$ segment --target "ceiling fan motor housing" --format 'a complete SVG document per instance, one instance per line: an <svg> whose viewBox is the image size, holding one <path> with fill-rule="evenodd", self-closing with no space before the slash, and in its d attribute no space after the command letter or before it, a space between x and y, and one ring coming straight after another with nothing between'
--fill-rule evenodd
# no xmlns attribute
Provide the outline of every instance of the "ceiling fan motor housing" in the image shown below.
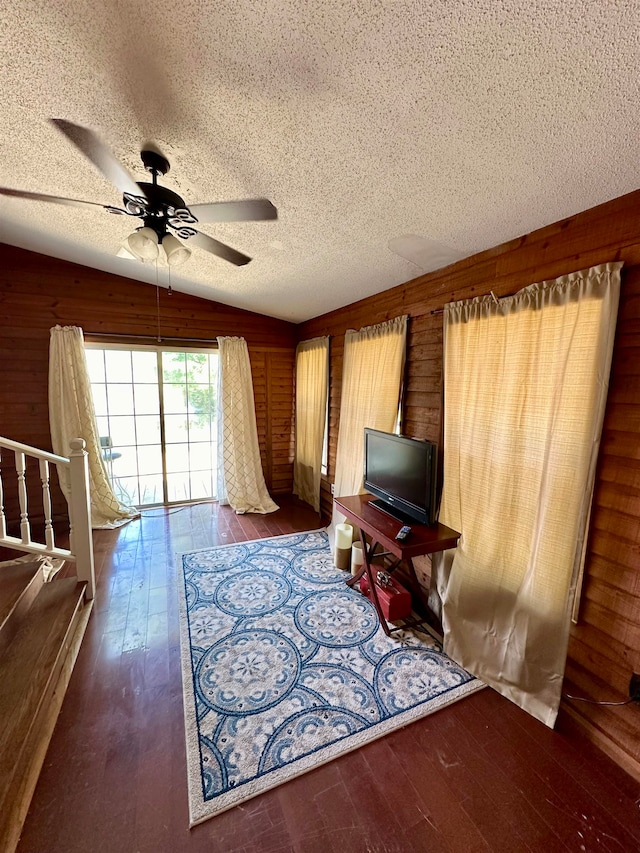
<svg viewBox="0 0 640 853"><path fill-rule="evenodd" d="M138 182L141 192L141 197L144 201L144 206L140 204L140 211L139 215L143 220L145 226L153 229L158 235L160 241L167 231L170 224L169 220L173 218L176 211L185 210L186 205L183 199L176 193L155 183ZM125 205L127 200L125 196Z"/></svg>

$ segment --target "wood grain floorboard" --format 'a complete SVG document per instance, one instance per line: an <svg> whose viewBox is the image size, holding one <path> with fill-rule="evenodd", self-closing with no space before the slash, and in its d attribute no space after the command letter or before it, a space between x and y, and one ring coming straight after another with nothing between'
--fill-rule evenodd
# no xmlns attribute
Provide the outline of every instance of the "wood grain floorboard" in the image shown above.
<svg viewBox="0 0 640 853"><path fill-rule="evenodd" d="M640 851L640 786L580 734L568 717L561 716L556 732L548 729L488 688L409 726L189 829L179 638L178 601L180 582L175 555L184 551L321 527L318 516L294 499L278 496L279 511L266 516L236 516L229 508L211 504L151 511L116 531L94 532L98 587L96 602L24 828L17 853L316 853L426 853L600 851L615 853Z"/></svg>

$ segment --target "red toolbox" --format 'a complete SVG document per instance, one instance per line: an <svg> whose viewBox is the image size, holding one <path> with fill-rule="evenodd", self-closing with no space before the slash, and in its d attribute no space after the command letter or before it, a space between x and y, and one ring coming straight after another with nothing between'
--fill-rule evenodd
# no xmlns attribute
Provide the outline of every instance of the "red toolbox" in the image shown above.
<svg viewBox="0 0 640 853"><path fill-rule="evenodd" d="M410 617L412 607L411 594L396 580L385 572L379 573L388 579L384 585L376 581L376 591L382 611L386 619L391 622ZM365 571L360 580L360 590L371 600L368 578ZM371 567L374 578L378 573L378 569Z"/></svg>

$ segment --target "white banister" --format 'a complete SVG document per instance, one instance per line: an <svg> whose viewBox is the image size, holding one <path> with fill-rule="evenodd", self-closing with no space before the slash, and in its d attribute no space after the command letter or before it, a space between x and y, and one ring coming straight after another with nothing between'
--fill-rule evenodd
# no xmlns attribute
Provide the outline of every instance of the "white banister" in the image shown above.
<svg viewBox="0 0 640 853"><path fill-rule="evenodd" d="M18 479L18 494L20 513L20 537L9 535L5 511L2 472L0 467L0 546L44 557L48 556L61 558L66 561L75 562L78 580L86 582L85 597L91 600L95 594L95 578L89 492L88 458L83 440L78 438L70 442L71 451L69 459L0 436L0 454L5 450L13 451ZM69 471L71 494L69 501L70 549L56 547L53 526L53 513L50 489L50 463ZM38 459L42 487L45 543L33 542L28 514L26 458Z"/></svg>
<svg viewBox="0 0 640 853"><path fill-rule="evenodd" d="M71 450L69 458L71 492L69 508L71 527L71 549L76 557L76 570L78 579L87 583L86 597L91 600L95 594L95 581L89 488L88 455L85 449L85 440L77 438L70 441Z"/></svg>

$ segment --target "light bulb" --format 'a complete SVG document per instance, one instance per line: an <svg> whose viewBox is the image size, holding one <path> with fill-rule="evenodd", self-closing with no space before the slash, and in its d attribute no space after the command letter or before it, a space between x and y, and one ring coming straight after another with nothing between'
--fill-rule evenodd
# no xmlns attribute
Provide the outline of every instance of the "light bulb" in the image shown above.
<svg viewBox="0 0 640 853"><path fill-rule="evenodd" d="M166 234L162 241L162 246L165 252L168 264L171 266L180 265L190 258L191 252L188 248L178 241L176 237L171 234Z"/></svg>
<svg viewBox="0 0 640 853"><path fill-rule="evenodd" d="M158 256L158 236L152 228L146 226L139 229L130 235L127 241L127 247L139 260L155 260Z"/></svg>

